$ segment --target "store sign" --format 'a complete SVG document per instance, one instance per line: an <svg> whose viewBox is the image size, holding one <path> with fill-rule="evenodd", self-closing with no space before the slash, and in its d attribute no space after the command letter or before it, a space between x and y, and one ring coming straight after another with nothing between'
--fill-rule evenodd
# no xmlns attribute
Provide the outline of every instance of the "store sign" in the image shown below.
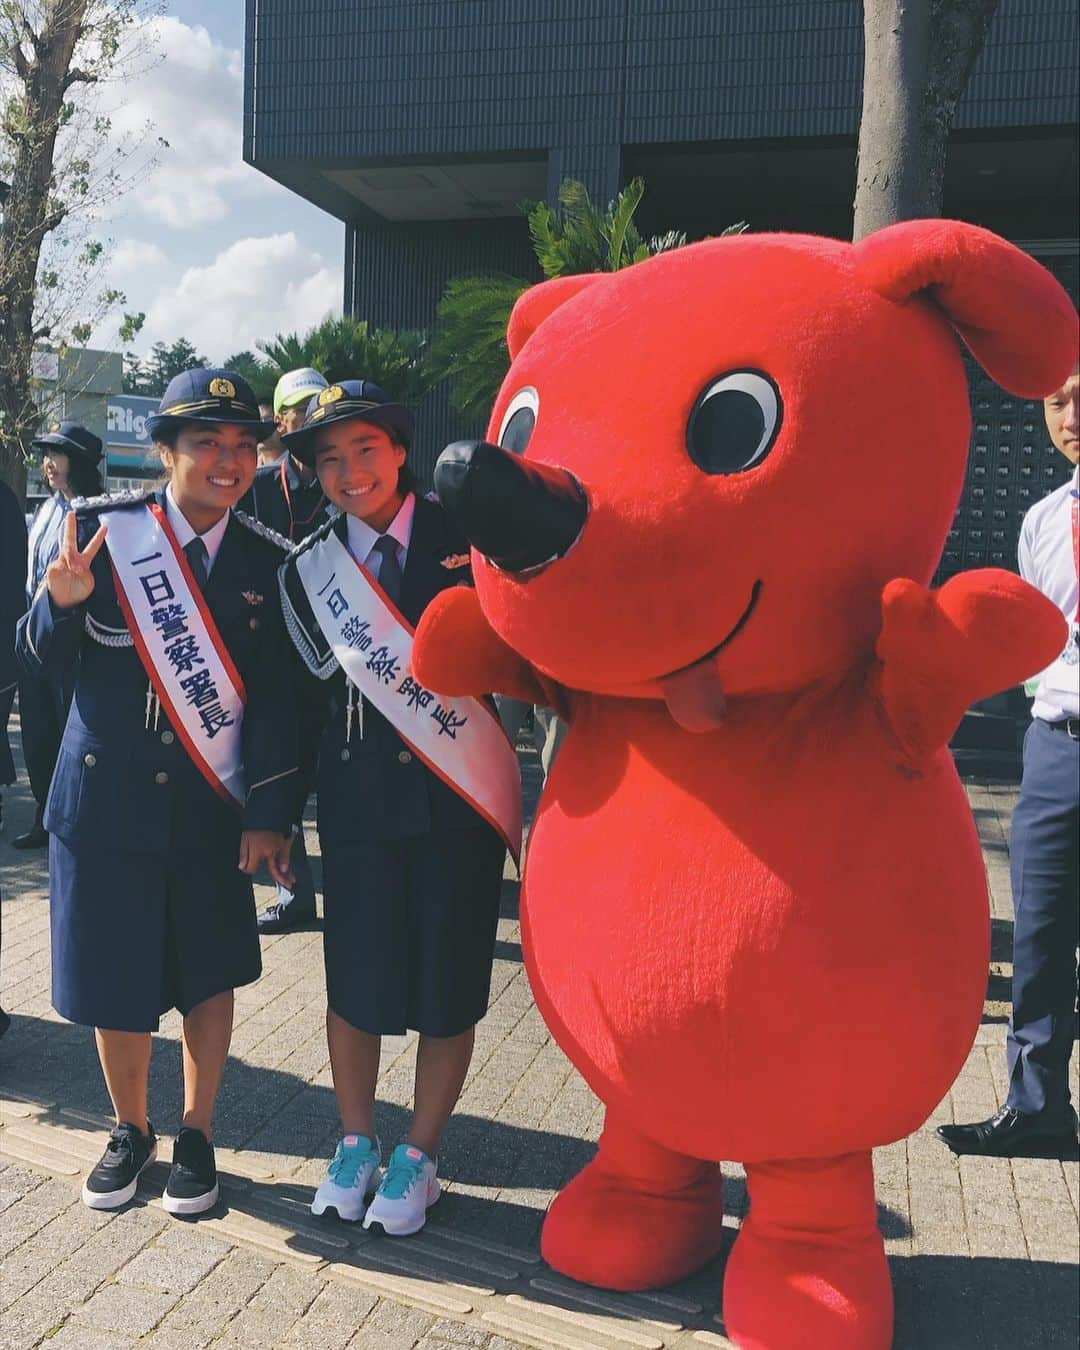
<svg viewBox="0 0 1080 1350"><path fill-rule="evenodd" d="M147 473L156 473L158 468L147 463L152 442L146 428L146 418L158 408L158 400L144 396L117 394L107 399L106 440L108 451L108 470L110 479L122 474L141 476Z"/></svg>

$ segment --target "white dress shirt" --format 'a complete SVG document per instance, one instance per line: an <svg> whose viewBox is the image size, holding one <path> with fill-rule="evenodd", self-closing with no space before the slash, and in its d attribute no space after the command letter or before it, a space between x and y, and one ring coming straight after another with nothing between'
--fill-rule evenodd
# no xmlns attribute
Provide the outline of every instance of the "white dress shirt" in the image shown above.
<svg viewBox="0 0 1080 1350"><path fill-rule="evenodd" d="M347 544L350 552L356 561L367 568L378 581L382 561L381 553L373 551L375 545L383 536L359 518L349 515L347 519ZM415 509L415 495L411 492L406 495L398 512L384 533L396 541L398 566L404 571L410 541Z"/></svg>
<svg viewBox="0 0 1080 1350"><path fill-rule="evenodd" d="M165 498L166 517L182 549L198 535L177 505L171 483L166 487ZM230 512L227 510L219 521L200 536L207 550L207 578L211 572L228 524Z"/></svg>
<svg viewBox="0 0 1080 1350"><path fill-rule="evenodd" d="M1041 591L1059 607L1070 625L1069 637L1061 655L1037 677L1032 715L1053 722L1080 716L1080 648L1077 644L1078 579L1072 528L1073 503L1080 491L1080 472L1078 468L1072 479L1031 508L1024 518L1019 543L1019 564L1022 577Z"/></svg>

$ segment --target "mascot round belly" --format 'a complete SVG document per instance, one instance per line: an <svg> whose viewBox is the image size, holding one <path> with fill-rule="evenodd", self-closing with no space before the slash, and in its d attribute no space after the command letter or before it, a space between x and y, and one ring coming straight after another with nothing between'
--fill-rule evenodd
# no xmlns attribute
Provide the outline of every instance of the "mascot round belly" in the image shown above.
<svg viewBox="0 0 1080 1350"><path fill-rule="evenodd" d="M423 616L413 656L418 679L444 694L506 693L554 707L570 724L531 835L522 898L523 947L535 998L556 1039L607 1107L598 1154L555 1200L543 1227L543 1256L569 1277L620 1290L655 1286L686 1276L720 1249L722 1213L720 1158L745 1164L751 1207L725 1268L724 1316L735 1343L764 1350L886 1350L892 1339L892 1292L874 1204L871 1152L924 1122L963 1064L980 1017L988 957L987 893L978 840L946 743L967 706L1040 670L1061 651L1065 622L1050 602L1007 571L973 570L928 590L960 495L970 430L968 390L957 334L989 375L1020 398L1041 398L1065 379L1077 354L1076 312L1059 284L1026 254L986 231L954 221L918 221L892 227L855 244L771 234L704 241L614 274L567 277L532 288L516 305L507 335L512 361L485 440L449 446L435 473L440 496L472 542L475 589L445 591Z"/></svg>

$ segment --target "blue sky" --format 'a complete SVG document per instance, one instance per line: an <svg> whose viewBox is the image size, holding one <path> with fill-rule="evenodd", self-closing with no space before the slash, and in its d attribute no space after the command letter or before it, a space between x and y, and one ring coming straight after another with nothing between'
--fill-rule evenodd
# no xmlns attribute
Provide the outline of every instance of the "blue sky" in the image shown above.
<svg viewBox="0 0 1080 1350"><path fill-rule="evenodd" d="M243 0L171 0L163 17L150 21L159 60L125 79L122 102L113 113L114 124L134 128L149 120L170 147L159 152L157 167L136 191L110 210L107 233L114 244L107 279L126 294L126 309L143 311L148 317L134 349L145 353L154 342L186 337L213 362L280 332L302 330L341 306L344 225L242 163L242 63L244 12ZM94 333L94 346L116 347L115 322L106 322Z"/></svg>

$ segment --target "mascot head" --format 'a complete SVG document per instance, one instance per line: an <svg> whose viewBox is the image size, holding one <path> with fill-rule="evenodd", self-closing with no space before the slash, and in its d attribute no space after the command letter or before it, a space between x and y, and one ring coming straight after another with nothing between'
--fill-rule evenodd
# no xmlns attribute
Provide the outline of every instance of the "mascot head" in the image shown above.
<svg viewBox="0 0 1080 1350"><path fill-rule="evenodd" d="M484 614L497 633L537 668L564 685L612 695L665 697L675 717L689 725L723 709L724 696L788 692L837 677L874 649L883 585L900 575L928 583L937 563L962 487L969 436L968 388L957 333L990 376L1018 397L1039 398L1063 382L1077 354L1076 313L1060 285L1026 254L989 232L954 221L917 221L891 227L855 245L813 237L766 235L711 240L667 253L617 273L567 277L533 287L516 304L507 334L513 363L494 406L486 443L459 443L445 451L435 475L441 498L474 544L474 575Z"/></svg>

